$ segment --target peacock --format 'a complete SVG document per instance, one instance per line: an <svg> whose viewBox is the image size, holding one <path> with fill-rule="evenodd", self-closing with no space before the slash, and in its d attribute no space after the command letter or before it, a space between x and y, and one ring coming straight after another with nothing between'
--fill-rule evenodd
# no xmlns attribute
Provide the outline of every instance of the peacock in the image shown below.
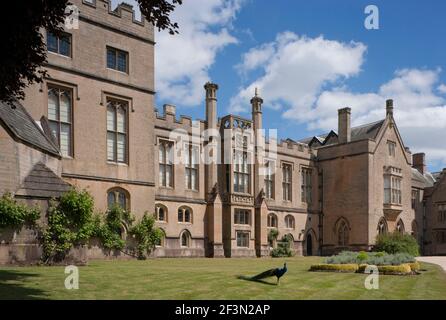
<svg viewBox="0 0 446 320"><path fill-rule="evenodd" d="M287 267L285 262L283 268L274 268L263 272L255 276L251 277L251 280L255 280L254 281L262 279L269 277L276 276L277 278L277 284L279 284L280 278L281 277L287 272Z"/></svg>

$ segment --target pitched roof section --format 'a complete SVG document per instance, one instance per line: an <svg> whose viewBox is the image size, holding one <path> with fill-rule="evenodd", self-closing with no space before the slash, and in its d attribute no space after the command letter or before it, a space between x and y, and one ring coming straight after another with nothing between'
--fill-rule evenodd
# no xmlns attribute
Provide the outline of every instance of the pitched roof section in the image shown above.
<svg viewBox="0 0 446 320"><path fill-rule="evenodd" d="M0 122L13 137L29 145L46 153L48 153L54 156L60 157L60 153L58 148L44 133L22 105L19 102L15 101L13 103L9 104L5 102L0 102Z"/></svg>
<svg viewBox="0 0 446 320"><path fill-rule="evenodd" d="M431 173L427 172L424 175L416 169L415 168L411 168L412 170L412 179L424 184L425 187L431 187L434 185L435 181L435 180Z"/></svg>
<svg viewBox="0 0 446 320"><path fill-rule="evenodd" d="M72 186L63 180L50 169L43 164L44 163L38 162L33 168L24 181L19 189L16 193L17 196L24 196L31 197L46 198L59 197L65 192L69 191Z"/></svg>
<svg viewBox="0 0 446 320"><path fill-rule="evenodd" d="M356 141L368 139L375 139L382 126L385 121L385 119L371 123L351 128L351 142ZM338 136L337 132L332 130L328 133L311 137L306 138L298 141L307 144L310 146L319 147L327 145L332 145L337 143L335 139L327 139L328 136ZM330 140L330 143L326 143Z"/></svg>

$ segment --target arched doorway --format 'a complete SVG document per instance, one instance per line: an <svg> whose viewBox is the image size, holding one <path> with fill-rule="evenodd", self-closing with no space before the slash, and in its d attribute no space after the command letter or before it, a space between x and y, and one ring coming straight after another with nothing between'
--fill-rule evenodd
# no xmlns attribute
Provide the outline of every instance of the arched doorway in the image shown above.
<svg viewBox="0 0 446 320"><path fill-rule="evenodd" d="M308 256L312 256L313 254L313 244L312 237L310 233L308 233L306 239L306 255Z"/></svg>

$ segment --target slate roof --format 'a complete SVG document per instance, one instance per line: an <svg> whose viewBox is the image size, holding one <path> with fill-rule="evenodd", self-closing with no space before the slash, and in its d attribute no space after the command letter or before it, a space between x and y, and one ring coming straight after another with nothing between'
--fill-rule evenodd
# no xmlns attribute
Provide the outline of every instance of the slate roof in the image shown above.
<svg viewBox="0 0 446 320"><path fill-rule="evenodd" d="M368 139L375 139L385 120L378 121L351 128L351 142L356 141ZM325 140L329 135L332 132L336 137L338 135L336 131L331 131L331 132L320 135L315 136L306 138L298 141L307 144L311 145L313 139L317 139L322 147L325 143Z"/></svg>
<svg viewBox="0 0 446 320"><path fill-rule="evenodd" d="M416 180L424 184L425 187L431 187L434 185L435 179L431 173L430 172L426 172L424 175L416 169L415 168L411 168L412 170L412 179Z"/></svg>
<svg viewBox="0 0 446 320"><path fill-rule="evenodd" d="M70 190L71 185L63 180L58 176L50 169L43 164L44 163L38 162L33 168L25 179L20 187L16 192L16 196L24 196L31 197L46 198L59 197L65 192Z"/></svg>
<svg viewBox="0 0 446 320"><path fill-rule="evenodd" d="M22 142L51 155L60 157L60 153L58 148L45 134L23 106L17 101L15 101L10 104L0 101L0 125L3 125L8 132L16 139L20 140Z"/></svg>

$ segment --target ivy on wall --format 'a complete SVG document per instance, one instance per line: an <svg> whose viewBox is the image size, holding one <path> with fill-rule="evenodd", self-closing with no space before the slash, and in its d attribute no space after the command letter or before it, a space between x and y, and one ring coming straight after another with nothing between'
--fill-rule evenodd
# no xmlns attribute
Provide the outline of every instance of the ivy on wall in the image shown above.
<svg viewBox="0 0 446 320"><path fill-rule="evenodd" d="M7 193L0 198L0 228L11 227L20 228L24 225L30 225L39 231L39 239L43 248L42 260L46 263L61 262L66 256L71 248L80 245L86 244L93 238L98 238L103 247L110 250L123 250L127 243L127 232L132 236L135 243L136 258L145 259L152 251L163 235L160 229L155 226L155 216L145 213L141 220L134 224L135 220L131 213L118 206L113 206L104 214L98 213L94 215L94 200L88 191L74 188L61 196L58 200L52 198L48 211L46 224L40 225L36 223L40 216L40 209L36 207L31 208L16 201L11 194Z"/></svg>
<svg viewBox="0 0 446 320"><path fill-rule="evenodd" d="M28 226L34 226L39 218L40 216L40 209L37 207L33 207L31 208L24 204L17 202L10 193L4 193L0 198L0 229L7 228L20 228L25 225Z"/></svg>

